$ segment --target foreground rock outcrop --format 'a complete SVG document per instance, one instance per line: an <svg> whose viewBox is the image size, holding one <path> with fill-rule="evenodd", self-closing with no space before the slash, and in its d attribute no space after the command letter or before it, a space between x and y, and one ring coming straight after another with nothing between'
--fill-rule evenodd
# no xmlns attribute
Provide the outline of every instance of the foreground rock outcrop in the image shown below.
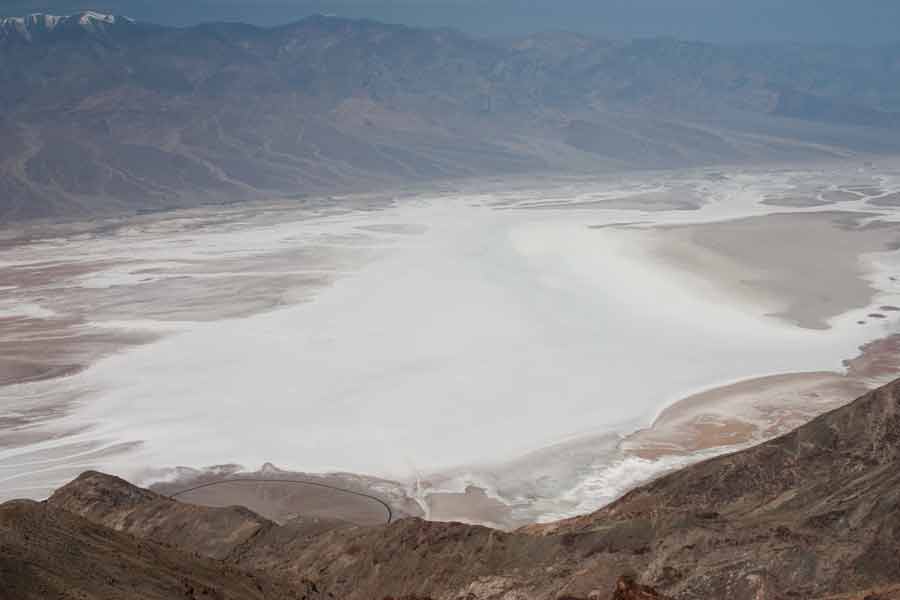
<svg viewBox="0 0 900 600"><path fill-rule="evenodd" d="M111 476L89 472L60 489L46 503L12 502L0 508L0 598L43 598L63 588L87 598L159 598L177 588L182 595L208 589L212 597L291 597L468 599L700 599L759 600L788 598L861 600L900 599L900 382L894 382L779 438L750 449L697 464L636 489L608 507L582 517L507 533L477 526L404 519L382 527L359 527L336 521L297 519L279 525L240 507L208 508L183 504Z"/></svg>
<svg viewBox="0 0 900 600"><path fill-rule="evenodd" d="M317 598L315 587L309 583L280 584L273 578L242 571L222 562L122 533L46 504L29 501L14 501L0 505L0 600L47 600L56 598L171 600L176 599L213 598L221 600L248 600L272 598Z"/></svg>
<svg viewBox="0 0 900 600"><path fill-rule="evenodd" d="M613 596L613 600L667 600L667 597L660 594L651 587L639 584L631 577L622 577L618 582Z"/></svg>

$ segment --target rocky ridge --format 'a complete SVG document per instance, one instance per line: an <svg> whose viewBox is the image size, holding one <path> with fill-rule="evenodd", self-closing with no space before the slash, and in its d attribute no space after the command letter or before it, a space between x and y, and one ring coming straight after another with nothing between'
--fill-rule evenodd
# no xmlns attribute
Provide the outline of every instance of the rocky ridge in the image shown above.
<svg viewBox="0 0 900 600"><path fill-rule="evenodd" d="M235 575L217 584L226 598L248 577L312 598L315 592L349 600L375 598L488 599L729 598L733 600L783 599L891 599L900 597L900 464L900 380L879 389L788 434L745 451L705 461L640 487L606 508L589 515L508 533L460 523L437 523L409 517L385 526L359 527L338 521L300 518L277 524L240 507L210 508L183 504L108 475L89 472L57 491L46 503L12 502L0 508L0 589L26 590L14 598L38 597L29 589L53 589L64 582L97 598L120 597L123 586L95 582L93 573L54 570L63 556L67 567L89 556L95 561L115 550L111 568L136 559L144 570L128 570L136 577L159 568L172 582L183 576L202 587L210 568ZM133 598L155 598L156 588L130 582ZM120 574L99 572L113 582L131 581ZM176 562L160 555L161 548L180 557Z"/></svg>

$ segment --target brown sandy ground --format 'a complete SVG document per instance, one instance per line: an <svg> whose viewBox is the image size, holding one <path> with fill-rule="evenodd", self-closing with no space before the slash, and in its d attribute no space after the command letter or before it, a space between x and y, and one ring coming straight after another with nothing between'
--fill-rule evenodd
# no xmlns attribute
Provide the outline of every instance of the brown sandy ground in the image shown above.
<svg viewBox="0 0 900 600"><path fill-rule="evenodd" d="M382 499L392 507L393 519L424 515L419 505L408 496L402 484L388 480L352 474L313 474L281 470L267 463L261 470L250 472L241 470L236 466L225 466L212 470L202 471L183 469L175 480L153 485L153 490L167 496L175 495L179 501L213 507L240 505L276 522L283 523L300 517L342 521L359 525L377 525L386 522L386 510L381 504L370 498L329 488L338 488ZM312 485L296 482L308 482Z"/></svg>
<svg viewBox="0 0 900 600"><path fill-rule="evenodd" d="M650 427L630 435L622 444L625 450L643 458L654 459L673 454L680 455L716 447L739 446L768 439L794 429L818 415L842 405L872 388L891 380L900 370L900 336L895 335L864 345L856 358L845 361L847 369L845 374L826 372L777 375L748 380L693 395L674 404L663 411Z"/></svg>
<svg viewBox="0 0 900 600"><path fill-rule="evenodd" d="M454 521L481 524L501 529L511 529L526 524L514 517L510 506L496 499L492 498L481 488L469 485L463 493L439 492L425 494L423 500L429 508L428 518L437 521Z"/></svg>

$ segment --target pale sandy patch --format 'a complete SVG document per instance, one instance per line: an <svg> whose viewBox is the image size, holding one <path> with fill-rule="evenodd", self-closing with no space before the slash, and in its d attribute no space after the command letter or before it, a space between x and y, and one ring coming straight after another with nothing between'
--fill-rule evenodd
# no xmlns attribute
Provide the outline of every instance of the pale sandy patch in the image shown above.
<svg viewBox="0 0 900 600"><path fill-rule="evenodd" d="M450 521L482 524L502 529L511 529L526 524L515 517L510 506L488 495L483 489L476 486L468 486L465 491L460 493L440 492L425 495L424 500L428 508L427 517L432 520L439 521Z"/></svg>
<svg viewBox="0 0 900 600"><path fill-rule="evenodd" d="M774 315L806 328L827 329L829 318L869 305L877 291L866 278L868 272L862 257L867 254L895 250L900 239L900 223L867 220L874 215L842 212L819 212L815 213L781 213L719 222L656 228L653 254L667 266L684 271L727 294L749 297Z"/></svg>
<svg viewBox="0 0 900 600"><path fill-rule="evenodd" d="M383 525L388 517L387 510L380 500L390 505L392 519L424 516L420 506L407 494L403 485L397 482L363 475L338 473L314 474L284 470L269 464L255 471L245 471L234 465L225 465L207 470L180 469L166 480L151 485L156 492L174 497L183 502L207 506L244 506L272 520L283 523L297 518L339 521L366 526Z"/></svg>
<svg viewBox="0 0 900 600"><path fill-rule="evenodd" d="M646 459L656 460L666 456L688 454L716 447L737 447L771 438L786 433L823 413L841 406L870 390L895 378L900 372L900 334L865 345L858 356L846 362L846 373L820 372L783 374L751 379L695 394L673 404L661 412L651 426L633 433L624 440L622 447L627 453Z"/></svg>

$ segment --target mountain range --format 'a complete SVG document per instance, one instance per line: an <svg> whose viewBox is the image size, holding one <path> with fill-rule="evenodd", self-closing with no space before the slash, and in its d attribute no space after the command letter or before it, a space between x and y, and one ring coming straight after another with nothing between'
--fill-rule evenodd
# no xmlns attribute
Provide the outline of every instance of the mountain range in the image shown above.
<svg viewBox="0 0 900 600"><path fill-rule="evenodd" d="M528 176L561 171L589 172L753 162L820 160L896 153L900 148L900 44L863 49L775 44L725 46L663 38L614 41L567 33L548 33L503 40L476 39L448 29L423 29L322 16L272 28L220 23L183 28L162 27L96 11L66 16L34 15L0 19L0 217L5 221L45 217L71 218L278 197L302 197L343 191L388 189L407 184L496 175Z"/></svg>
<svg viewBox="0 0 900 600"><path fill-rule="evenodd" d="M900 600L900 379L783 436L743 451L701 462L636 489L599 512L507 533L480 526L405 518L383 525L363 527L331 518L295 517L276 523L241 507L208 507L185 504L96 471L85 473L43 502L15 501L0 505L0 599L104 598L295 598L480 600L537 599L597 600L639 598L766 600L797 598L827 600Z"/></svg>

